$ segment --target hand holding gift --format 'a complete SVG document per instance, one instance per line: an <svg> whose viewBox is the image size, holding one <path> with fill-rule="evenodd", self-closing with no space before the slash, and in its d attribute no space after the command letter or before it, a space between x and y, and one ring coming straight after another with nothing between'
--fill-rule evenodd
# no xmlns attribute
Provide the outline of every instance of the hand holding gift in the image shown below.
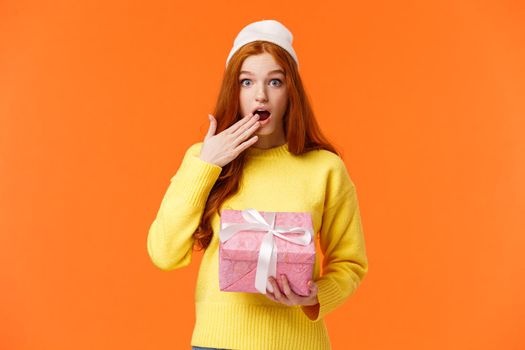
<svg viewBox="0 0 525 350"><path fill-rule="evenodd" d="M296 305L315 305L319 303L317 295L318 289L316 284L311 279L308 283L310 290L310 294L305 297L295 294L291 289L288 282L286 275L281 275L281 279L283 287L283 292L281 292L277 284L277 283L273 277L269 277L269 281L273 287L274 293L268 292L268 290L266 294L268 298L276 302L280 302L289 306Z"/></svg>

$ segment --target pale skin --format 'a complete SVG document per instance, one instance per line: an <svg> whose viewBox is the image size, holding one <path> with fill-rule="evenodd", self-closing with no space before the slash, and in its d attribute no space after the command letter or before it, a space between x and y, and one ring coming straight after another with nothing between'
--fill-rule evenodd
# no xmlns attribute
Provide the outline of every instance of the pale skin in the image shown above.
<svg viewBox="0 0 525 350"><path fill-rule="evenodd" d="M222 167L234 159L247 148L253 146L261 149L265 149L283 145L286 141L282 122L288 101L288 93L283 69L268 52L250 56L244 60L239 77L240 91L239 101L241 113L245 117L221 133L215 135L216 119L210 114L210 126L201 151L200 158L204 160ZM272 300L289 306L296 305L319 305L317 284L311 279L308 284L311 293L307 296L296 295L291 289L288 280L285 275L281 275L283 291L279 289L276 281L270 276L269 281L273 287L274 293L267 290L265 295ZM271 120L261 128L258 119L258 115L252 113L258 106L263 106L271 112Z"/></svg>
<svg viewBox="0 0 525 350"><path fill-rule="evenodd" d="M240 113L245 117L219 134L215 134L217 123L214 116L209 113L210 125L209 129L204 139L200 155L201 160L223 167L234 159L241 153L249 147L253 147L261 149L266 149L282 145L287 142L284 134L283 121L288 102L288 92L283 68L279 65L269 53L249 56L243 61L238 79L239 83L239 101ZM263 126L258 120L260 115L253 113L260 107L271 112L271 117Z"/></svg>
<svg viewBox="0 0 525 350"><path fill-rule="evenodd" d="M262 106L271 112L271 118L267 124L257 129L254 133L259 137L253 146L261 149L265 149L281 145L286 142L283 126L283 119L288 103L288 88L286 84L284 69L274 60L273 56L268 53L261 53L263 54L249 56L244 60L240 70L240 74L238 78L240 91L239 96L239 102L241 114L246 115L254 111L257 107Z"/></svg>

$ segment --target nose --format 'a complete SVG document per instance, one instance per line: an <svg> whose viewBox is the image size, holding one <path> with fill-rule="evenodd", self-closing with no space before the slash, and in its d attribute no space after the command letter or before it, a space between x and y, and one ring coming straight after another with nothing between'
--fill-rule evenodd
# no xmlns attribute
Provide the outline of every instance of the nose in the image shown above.
<svg viewBox="0 0 525 350"><path fill-rule="evenodd" d="M257 89L255 98L258 102L262 101L266 101L267 99L265 88L266 87L262 86Z"/></svg>

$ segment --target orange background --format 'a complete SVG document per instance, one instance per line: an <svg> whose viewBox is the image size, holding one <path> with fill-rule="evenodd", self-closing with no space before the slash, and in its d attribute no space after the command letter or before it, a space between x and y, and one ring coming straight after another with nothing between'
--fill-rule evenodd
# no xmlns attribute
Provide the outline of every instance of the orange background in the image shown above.
<svg viewBox="0 0 525 350"><path fill-rule="evenodd" d="M165 273L152 265L146 251L146 234L187 146L204 138L232 43L240 28L253 21L274 18L291 29L301 66L300 71L322 129L343 152L343 157L358 190L371 270L357 291L344 305L325 318L334 349L525 349L525 224L525 63L525 7L523 1L443 1L309 2L296 1L238 2L23 1L3 0L0 5L0 349L189 349L194 319L193 294L201 253L196 253L190 267Z"/></svg>

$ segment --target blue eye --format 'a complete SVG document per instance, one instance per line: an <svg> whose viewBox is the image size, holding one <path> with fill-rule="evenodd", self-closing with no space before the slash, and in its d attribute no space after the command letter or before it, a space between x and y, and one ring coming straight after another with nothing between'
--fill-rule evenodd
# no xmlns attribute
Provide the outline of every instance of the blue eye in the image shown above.
<svg viewBox="0 0 525 350"><path fill-rule="evenodd" d="M275 86L280 86L282 85L282 81L279 79L273 79L270 81L277 81L280 83L277 85L272 85ZM245 81L250 81L250 79L243 79L239 81L241 82L239 83L243 86L247 86L242 83Z"/></svg>

